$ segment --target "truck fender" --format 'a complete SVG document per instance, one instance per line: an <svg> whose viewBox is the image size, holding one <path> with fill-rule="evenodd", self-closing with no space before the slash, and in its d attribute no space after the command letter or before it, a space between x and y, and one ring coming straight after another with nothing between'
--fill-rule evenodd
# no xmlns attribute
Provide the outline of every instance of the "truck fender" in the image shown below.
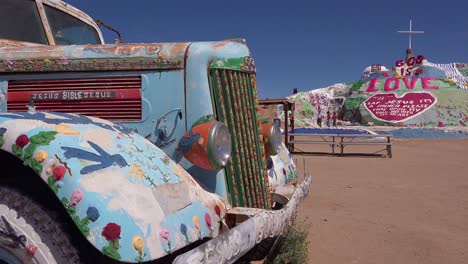
<svg viewBox="0 0 468 264"><path fill-rule="evenodd" d="M281 149L277 155L270 156L271 161L267 161L271 164L268 171L270 187L274 189L279 186L286 184L292 180L297 178L298 174L296 169L296 165L290 153L283 142Z"/></svg>
<svg viewBox="0 0 468 264"><path fill-rule="evenodd" d="M165 153L143 137L114 123L97 118L73 114L45 112L0 113L0 149L14 155L33 170L55 194L75 224L88 241L104 254L121 261L130 262L149 261L160 258L203 238L217 236L220 230L220 225L229 206L226 202L216 195L205 191L198 184L184 169L169 158Z"/></svg>

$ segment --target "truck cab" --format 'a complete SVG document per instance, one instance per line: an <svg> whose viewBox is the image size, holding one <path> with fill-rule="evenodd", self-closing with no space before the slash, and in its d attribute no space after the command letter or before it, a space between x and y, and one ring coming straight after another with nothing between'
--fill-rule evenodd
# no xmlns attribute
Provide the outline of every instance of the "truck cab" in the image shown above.
<svg viewBox="0 0 468 264"><path fill-rule="evenodd" d="M296 167L281 139L281 131L271 122L263 122L259 116L254 61L244 40L237 39L212 42L105 44L99 27L89 16L66 3L56 0L5 0L0 13L0 103L0 162L6 166L0 177L0 213L4 227L24 240L19 241L0 236L0 261L24 263L32 259L38 263L65 263L64 249L52 241L29 213L31 207L41 216L51 219L45 225L51 225L72 250L67 257L82 263L88 256L102 257L108 261L139 262L165 259L181 263L214 260L218 263L235 261L269 237L276 237L284 231L297 205L307 194L311 181L308 177L290 193L276 193L269 179L271 169L289 176L273 183L281 185L297 176ZM75 239L83 239L92 249L72 245ZM12 197L28 206L16 207ZM266 228L268 220L275 223ZM211 251L214 244L219 250Z"/></svg>

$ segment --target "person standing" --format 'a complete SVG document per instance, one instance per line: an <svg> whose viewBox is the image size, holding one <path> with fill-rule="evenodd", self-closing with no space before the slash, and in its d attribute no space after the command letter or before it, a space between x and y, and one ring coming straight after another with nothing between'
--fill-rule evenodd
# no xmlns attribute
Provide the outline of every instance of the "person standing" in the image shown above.
<svg viewBox="0 0 468 264"><path fill-rule="evenodd" d="M337 128L337 124L336 126L337 122L337 117L336 112L333 112L332 118L333 122L333 127Z"/></svg>
<svg viewBox="0 0 468 264"><path fill-rule="evenodd" d="M329 129L331 121L330 111L327 111L326 124Z"/></svg>
<svg viewBox="0 0 468 264"><path fill-rule="evenodd" d="M321 129L322 125L322 115L320 109L317 114L317 124Z"/></svg>

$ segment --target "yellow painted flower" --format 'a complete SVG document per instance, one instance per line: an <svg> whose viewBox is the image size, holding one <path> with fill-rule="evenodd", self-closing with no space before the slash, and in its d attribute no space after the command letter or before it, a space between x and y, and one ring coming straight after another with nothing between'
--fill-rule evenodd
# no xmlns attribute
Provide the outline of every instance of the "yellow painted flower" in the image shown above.
<svg viewBox="0 0 468 264"><path fill-rule="evenodd" d="M130 165L129 176L132 176L133 174L134 179L137 180L143 181L144 176L144 172L143 171L139 165L133 163L133 164Z"/></svg>
<svg viewBox="0 0 468 264"><path fill-rule="evenodd" d="M42 163L46 160L48 159L48 153L44 150L40 150L36 152L34 156L34 160L38 163Z"/></svg>
<svg viewBox="0 0 468 264"><path fill-rule="evenodd" d="M194 216L192 219L193 222L195 227L199 230L200 230L200 220L198 216Z"/></svg>
<svg viewBox="0 0 468 264"><path fill-rule="evenodd" d="M140 236L136 235L138 236L134 236L133 239L132 244L134 249L139 252L142 252L145 245L144 239Z"/></svg>
<svg viewBox="0 0 468 264"><path fill-rule="evenodd" d="M71 135L79 135L80 133L79 131L71 129L67 124L62 123L55 126L55 131L60 134Z"/></svg>
<svg viewBox="0 0 468 264"><path fill-rule="evenodd" d="M452 84L455 84L456 82L453 78L449 77L445 79L446 81Z"/></svg>

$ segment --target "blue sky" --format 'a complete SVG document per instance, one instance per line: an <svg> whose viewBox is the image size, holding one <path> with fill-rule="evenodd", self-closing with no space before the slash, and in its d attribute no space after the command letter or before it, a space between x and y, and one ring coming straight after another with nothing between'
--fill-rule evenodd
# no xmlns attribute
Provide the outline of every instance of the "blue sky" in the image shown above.
<svg viewBox="0 0 468 264"><path fill-rule="evenodd" d="M408 30L410 17L413 19L413 30L422 30L426 33L413 36L413 47L416 55L423 54L429 61L438 63L459 62L468 62L468 0L449 1L420 0L408 1L334 1L297 1L293 0L273 1L238 0L234 1L210 0L187 1L125 0L68 0L67 2L84 11L94 18L100 19L120 31L125 42L166 42L220 40L232 37L242 37L246 38L256 63L259 92L260 98L277 98L289 95L295 86L300 91L306 91L327 86L339 82L355 81L359 79L363 69L369 65L379 63L391 68L397 59L404 59L406 49L408 45L408 36L396 33L397 30ZM114 36L112 32L102 29L107 42L112 42Z"/></svg>

